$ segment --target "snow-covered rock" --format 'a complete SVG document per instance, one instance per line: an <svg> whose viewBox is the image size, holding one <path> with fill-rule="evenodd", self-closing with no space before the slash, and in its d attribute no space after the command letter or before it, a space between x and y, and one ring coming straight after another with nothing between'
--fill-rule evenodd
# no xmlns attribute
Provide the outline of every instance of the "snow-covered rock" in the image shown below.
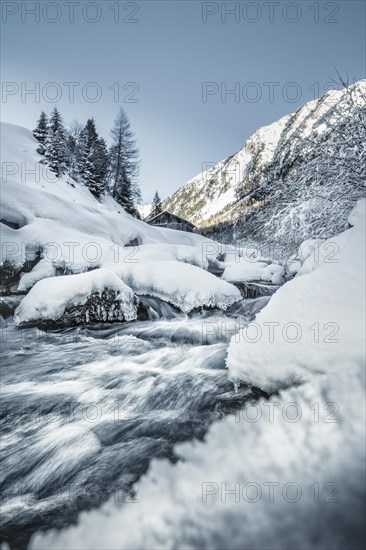
<svg viewBox="0 0 366 550"><path fill-rule="evenodd" d="M225 270L222 276L224 280L231 282L239 282L262 281L274 284L281 284L284 279L284 269L281 265L275 264L268 264L265 262L256 261L252 262L247 259L239 256L234 262L226 262Z"/></svg>
<svg viewBox="0 0 366 550"><path fill-rule="evenodd" d="M42 259L35 266L30 272L24 273L21 275L17 290L22 292L26 291L35 285L39 281L46 278L52 277L56 275L56 271L55 267L52 262Z"/></svg>
<svg viewBox="0 0 366 550"><path fill-rule="evenodd" d="M202 269L188 263L176 262L160 258L159 261L153 261L149 263L123 264L114 268L117 274L138 294L153 296L159 298L172 304L185 313L201 307L226 309L241 298L240 292L234 285L222 280Z"/></svg>
<svg viewBox="0 0 366 550"><path fill-rule="evenodd" d="M15 312L14 319L15 324L19 326L29 326L36 325L41 326L68 325L93 322L112 321L129 321L137 319L137 301L133 292L114 272L104 269L97 269L86 273L48 278L43 279L37 282L21 302Z"/></svg>

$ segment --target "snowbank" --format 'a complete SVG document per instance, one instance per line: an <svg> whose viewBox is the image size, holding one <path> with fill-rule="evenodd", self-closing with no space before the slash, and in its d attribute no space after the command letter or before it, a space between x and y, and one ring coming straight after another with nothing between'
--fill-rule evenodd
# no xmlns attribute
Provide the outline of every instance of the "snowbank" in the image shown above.
<svg viewBox="0 0 366 550"><path fill-rule="evenodd" d="M279 387L299 381L307 380L311 375L331 371L340 372L348 362L361 366L364 360L365 298L365 217L352 213L351 218L355 224L351 229L325 242L319 257L309 256L305 261L302 268L306 274L299 274L276 293L266 308L259 313L254 322L233 339L229 348L227 363L232 378L245 380L266 390L274 390ZM361 212L363 200L357 207L357 212ZM330 257L327 243L332 250Z"/></svg>
<svg viewBox="0 0 366 550"><path fill-rule="evenodd" d="M44 259L41 259L30 272L22 274L18 285L18 291L25 291L29 289L33 286L39 281L43 279L55 276L56 272L55 266L50 262Z"/></svg>
<svg viewBox="0 0 366 550"><path fill-rule="evenodd" d="M148 263L123 263L116 267L110 266L137 294L145 294L159 298L176 306L184 312L188 312L199 307L216 307L224 310L241 298L240 292L236 287L193 265L185 263L170 261L159 258L159 261L152 261Z"/></svg>
<svg viewBox="0 0 366 550"><path fill-rule="evenodd" d="M210 255L206 254L205 250L190 245L178 244L159 243L157 244L153 244L141 245L129 251L124 250L123 257L123 263L128 264L144 264L161 261L173 261L187 263L189 263L203 269L208 269L208 259Z"/></svg>
<svg viewBox="0 0 366 550"><path fill-rule="evenodd" d="M38 320L59 320L68 308L85 304L92 294L101 293L106 289L114 291L116 300L125 320L133 320L137 318L137 311L133 291L125 284L111 271L104 269L98 269L86 273L42 279L30 291L24 298L15 312L14 321L16 325ZM108 314L104 320L108 320Z"/></svg>
<svg viewBox="0 0 366 550"><path fill-rule="evenodd" d="M262 281L269 282L275 284L282 284L284 277L284 268L277 264L267 264L266 262L256 261L254 262L242 257L237 257L235 262L226 262L226 266L222 278L227 281L234 282L239 282Z"/></svg>

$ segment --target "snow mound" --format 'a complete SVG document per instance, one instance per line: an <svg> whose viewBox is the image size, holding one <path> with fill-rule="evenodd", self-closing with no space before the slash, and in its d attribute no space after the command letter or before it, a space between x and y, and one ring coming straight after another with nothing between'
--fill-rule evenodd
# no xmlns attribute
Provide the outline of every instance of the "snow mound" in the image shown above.
<svg viewBox="0 0 366 550"><path fill-rule="evenodd" d="M30 272L22 274L18 286L17 290L22 292L26 291L36 284L39 281L43 279L48 278L55 276L56 272L54 265L50 262L45 259L41 259Z"/></svg>
<svg viewBox="0 0 366 550"><path fill-rule="evenodd" d="M199 307L216 307L224 310L237 301L241 299L240 291L234 286L191 264L164 260L161 257L159 261L152 261L146 265L146 263L123 263L116 267L110 266L137 294L154 296L174 305L184 312L188 312Z"/></svg>
<svg viewBox="0 0 366 550"><path fill-rule="evenodd" d="M208 269L208 257L210 257L209 253L204 252L204 250L190 245L180 244L159 243L160 244L148 244L138 246L134 251L132 263L150 263L156 261L175 261L192 264L203 269ZM130 263L125 259L124 263Z"/></svg>
<svg viewBox="0 0 366 550"><path fill-rule="evenodd" d="M234 282L264 281L275 284L282 284L284 277L284 268L277 264L268 264L265 262L256 261L254 262L242 257L237 257L234 262L226 262L226 266L222 278L227 281Z"/></svg>
<svg viewBox="0 0 366 550"><path fill-rule="evenodd" d="M114 291L125 320L133 320L137 318L137 311L133 291L111 271L104 269L98 269L86 273L42 279L36 283L17 308L14 317L14 321L16 325L38 320L59 320L68 308L85 304L90 296L95 293L101 293L106 289Z"/></svg>
<svg viewBox="0 0 366 550"><path fill-rule="evenodd" d="M360 201L351 217L355 224L352 228L331 239L327 240L321 248L319 256L310 255L305 261L302 267L303 275L299 272L297 276L278 290L269 303L257 316L254 322L250 324L232 339L228 353L227 363L232 379L243 380L267 390L271 391L290 384L306 380L315 373L332 371L340 372L347 363L364 365L365 303L365 217L361 216L364 201Z"/></svg>

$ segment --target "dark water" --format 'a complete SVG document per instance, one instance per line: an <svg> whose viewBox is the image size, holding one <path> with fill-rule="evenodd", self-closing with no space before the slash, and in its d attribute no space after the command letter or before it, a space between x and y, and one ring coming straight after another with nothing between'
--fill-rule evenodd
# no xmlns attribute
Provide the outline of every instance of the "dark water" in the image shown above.
<svg viewBox="0 0 366 550"><path fill-rule="evenodd" d="M80 512L100 505L113 495L116 500L130 499L138 490L138 480L147 469L152 458L163 457L175 461L174 445L179 442L203 437L210 424L259 395L256 391L242 385L237 392L228 378L225 362L228 341L249 319L249 315L264 304L261 300L238 304L225 315L219 312L198 313L189 317L178 313L172 306L145 297L145 303L150 309L150 321L77 328L47 333L36 329L16 330L10 319L2 325L1 395L2 399L1 430L2 539L12 548L26 548L30 537L36 530L65 526L75 522Z"/></svg>

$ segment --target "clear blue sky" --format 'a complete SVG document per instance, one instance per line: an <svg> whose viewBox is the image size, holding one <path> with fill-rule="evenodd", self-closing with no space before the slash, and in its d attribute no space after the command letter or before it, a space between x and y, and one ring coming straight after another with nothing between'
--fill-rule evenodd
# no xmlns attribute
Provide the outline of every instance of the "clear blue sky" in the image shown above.
<svg viewBox="0 0 366 550"><path fill-rule="evenodd" d="M344 75L347 70L351 80L365 78L365 3L361 1L299 1L239 2L163 1L121 2L106 0L100 2L78 1L2 1L2 70L3 90L2 120L33 128L41 109L51 111L56 92L60 96L57 102L67 124L77 118L81 123L93 115L100 134L108 139L110 128L120 104L125 108L135 132L142 160L140 182L145 203L150 201L156 188L164 198L202 170L202 164L219 161L238 150L255 129L273 121L321 94L336 66ZM213 83L206 88L212 93L202 100L203 82ZM220 94L236 87L241 96ZM39 85L37 97L23 94ZM74 101L70 101L71 85L66 82L77 82L74 88ZM120 89L120 97L115 97L116 81ZM91 102L97 93L101 94L99 101ZM35 9L38 20L28 12ZM270 82L274 83L270 97Z"/></svg>

